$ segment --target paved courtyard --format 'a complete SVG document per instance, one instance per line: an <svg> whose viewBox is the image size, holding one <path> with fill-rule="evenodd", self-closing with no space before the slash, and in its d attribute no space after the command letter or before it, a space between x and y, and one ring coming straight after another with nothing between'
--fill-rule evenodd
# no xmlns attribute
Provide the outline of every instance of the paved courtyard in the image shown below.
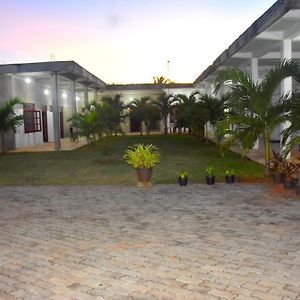
<svg viewBox="0 0 300 300"><path fill-rule="evenodd" d="M174 185L157 185L149 189L121 186L92 186L0 187L0 299L110 299L114 300L129 299L270 299L300 299L300 199L284 194L271 194L267 186L255 184L244 184L207 186L198 184L182 187Z"/></svg>

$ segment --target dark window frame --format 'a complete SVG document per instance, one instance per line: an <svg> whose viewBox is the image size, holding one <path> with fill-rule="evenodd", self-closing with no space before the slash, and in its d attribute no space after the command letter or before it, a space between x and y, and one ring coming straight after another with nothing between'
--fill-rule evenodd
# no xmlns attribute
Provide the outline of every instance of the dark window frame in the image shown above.
<svg viewBox="0 0 300 300"><path fill-rule="evenodd" d="M41 112L38 110L24 110L24 132L27 133L40 132L42 131L41 116Z"/></svg>

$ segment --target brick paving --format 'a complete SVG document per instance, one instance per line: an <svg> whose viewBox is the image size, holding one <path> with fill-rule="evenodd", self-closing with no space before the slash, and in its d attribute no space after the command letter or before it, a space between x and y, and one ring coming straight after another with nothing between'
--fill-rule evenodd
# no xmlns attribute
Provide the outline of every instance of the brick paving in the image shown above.
<svg viewBox="0 0 300 300"><path fill-rule="evenodd" d="M207 186L194 184L186 187L171 185L157 185L149 189L121 186L92 186L0 187L0 299L109 299L113 300L130 299L268 299L277 300L300 299L300 199L284 194L269 193L267 186L256 184L244 184Z"/></svg>

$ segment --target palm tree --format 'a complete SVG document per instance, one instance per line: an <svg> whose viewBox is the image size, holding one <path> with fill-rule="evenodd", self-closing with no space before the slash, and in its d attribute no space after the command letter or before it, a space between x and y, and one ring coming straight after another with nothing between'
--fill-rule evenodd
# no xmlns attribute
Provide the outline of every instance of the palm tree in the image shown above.
<svg viewBox="0 0 300 300"><path fill-rule="evenodd" d="M10 131L15 131L16 127L22 124L23 122L23 115L16 115L13 111L13 107L18 104L23 104L23 103L19 98L15 97L16 98L12 98L2 106L0 108L0 130L1 142L2 154L4 154L6 150L5 139L5 134Z"/></svg>
<svg viewBox="0 0 300 300"><path fill-rule="evenodd" d="M170 82L171 81L163 76L156 76L154 77L153 78L154 84L169 84Z"/></svg>
<svg viewBox="0 0 300 300"><path fill-rule="evenodd" d="M118 132L124 133L123 132L120 125L121 122L124 121L125 116L124 111L126 107L123 101L121 100L122 96L121 94L118 94L113 97L102 97L101 101L104 107L102 108L106 107L106 110L110 112L109 107L112 109L109 117L112 127L115 127L112 129L114 132L116 136Z"/></svg>
<svg viewBox="0 0 300 300"><path fill-rule="evenodd" d="M200 94L200 98L199 99L202 104L203 104L203 108L206 112L207 116L206 115L208 121L205 126L206 126L206 141L208 141L208 122L213 125L214 129L216 124L216 123L224 118L224 115L225 105L228 98L228 94L223 95L220 99L214 96L206 94Z"/></svg>
<svg viewBox="0 0 300 300"><path fill-rule="evenodd" d="M135 99L128 104L128 106L130 109L130 116L140 122L140 135L144 134L143 133L142 124L143 121L145 123L147 134L149 134L150 130L151 123L154 121L159 119L159 112L158 108L154 105L152 100L150 97L146 96L147 97L143 97L140 99Z"/></svg>
<svg viewBox="0 0 300 300"><path fill-rule="evenodd" d="M269 142L272 131L280 124L287 120L290 106L290 94L279 95L275 102L275 93L279 87L280 83L286 78L291 76L295 77L299 76L299 65L293 60L285 60L278 66L268 72L261 83L253 82L251 78L243 71L235 67L231 67L220 72L216 80L216 93L225 83L230 89L230 97L228 101L231 108L227 115L227 119L224 123L234 125L234 131L231 132L233 136L233 140L238 140L245 150L252 148L256 140L261 136L264 142L265 154L265 159L266 173L268 172L270 157L270 147Z"/></svg>
<svg viewBox="0 0 300 300"><path fill-rule="evenodd" d="M157 99L153 100L153 104L157 106L159 108L161 116L162 121L163 119L164 129L164 134L167 135L168 133L168 126L167 122L168 116L171 111L172 107L172 103L174 102L174 98L173 95L169 95L164 92L161 92Z"/></svg>
<svg viewBox="0 0 300 300"><path fill-rule="evenodd" d="M174 96L174 102L177 102L178 118L178 124L179 128L183 127L187 127L189 131L189 134L194 133L199 129L199 122L202 123L200 119L199 118L203 119L201 118L204 117L198 114L202 112L201 104L198 102L197 96L200 92L194 92L189 96L182 94L178 94Z"/></svg>
<svg viewBox="0 0 300 300"><path fill-rule="evenodd" d="M300 138L299 134L300 126L300 94L299 92L295 92L292 96L291 101L291 109L288 116L288 121L289 119L290 125L281 133L283 134L282 143L284 146L282 153L286 157L290 151L296 146L300 143Z"/></svg>

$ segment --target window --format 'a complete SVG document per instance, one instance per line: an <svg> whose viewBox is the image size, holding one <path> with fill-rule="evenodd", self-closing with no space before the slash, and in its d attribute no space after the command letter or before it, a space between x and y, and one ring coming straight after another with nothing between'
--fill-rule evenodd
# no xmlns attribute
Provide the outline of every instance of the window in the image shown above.
<svg viewBox="0 0 300 300"><path fill-rule="evenodd" d="M29 133L42 131L41 130L41 115L40 111L36 110L24 110L24 125L25 133Z"/></svg>

